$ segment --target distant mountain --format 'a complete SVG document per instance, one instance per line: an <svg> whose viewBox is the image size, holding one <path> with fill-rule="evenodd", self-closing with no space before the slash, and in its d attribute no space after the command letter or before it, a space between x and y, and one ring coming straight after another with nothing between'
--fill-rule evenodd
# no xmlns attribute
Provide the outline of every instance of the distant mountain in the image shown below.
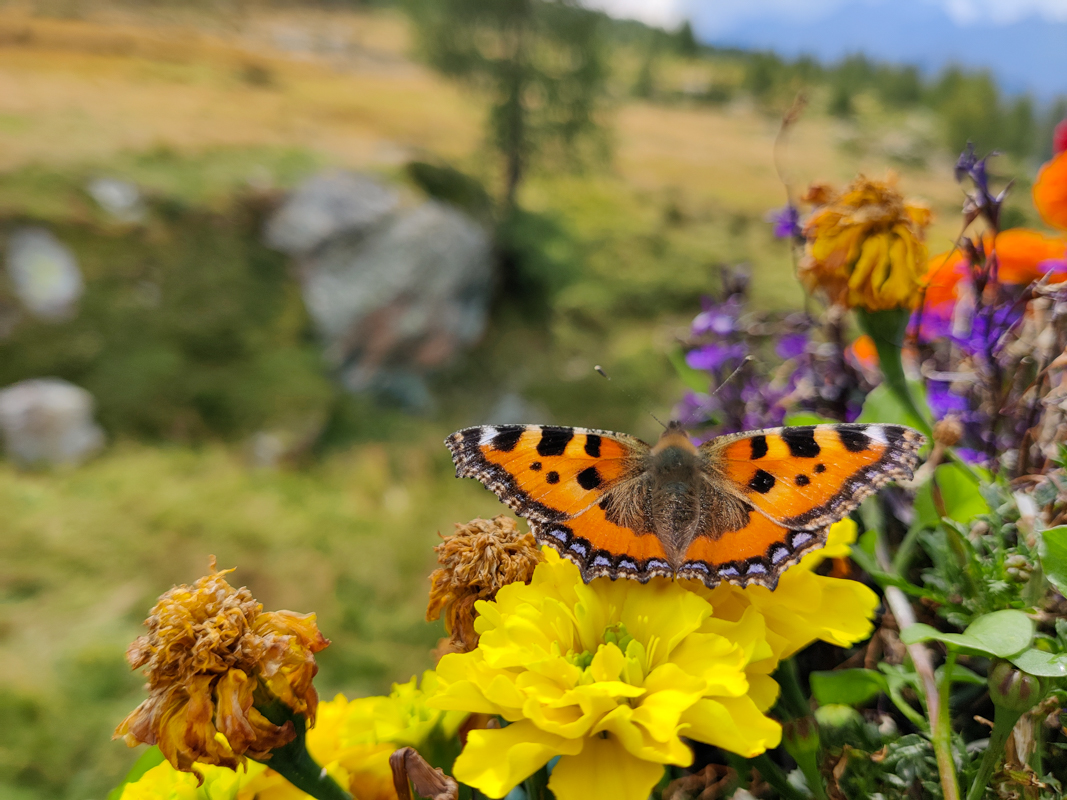
<svg viewBox="0 0 1067 800"><path fill-rule="evenodd" d="M788 57L811 55L825 62L861 52L876 60L917 65L930 75L951 63L990 70L1007 92L1030 92L1043 102L1067 92L1067 22L1051 22L1035 17L1004 25L982 24L961 25L936 5L896 0L859 5L852 3L826 13L813 12L805 19L795 12L791 18L779 12L733 20L724 30L713 3L693 2L686 8L698 38L707 44L771 50Z"/></svg>

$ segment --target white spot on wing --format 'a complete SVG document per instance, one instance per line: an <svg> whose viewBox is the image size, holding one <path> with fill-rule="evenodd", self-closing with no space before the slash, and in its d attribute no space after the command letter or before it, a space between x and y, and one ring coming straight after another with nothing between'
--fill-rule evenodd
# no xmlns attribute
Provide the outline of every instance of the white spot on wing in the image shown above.
<svg viewBox="0 0 1067 800"><path fill-rule="evenodd" d="M888 445L888 440L882 427L877 425L871 425L864 432L870 439L884 445Z"/></svg>
<svg viewBox="0 0 1067 800"><path fill-rule="evenodd" d="M482 430L479 442L480 446L487 446L497 434L497 428L490 426L485 426Z"/></svg>

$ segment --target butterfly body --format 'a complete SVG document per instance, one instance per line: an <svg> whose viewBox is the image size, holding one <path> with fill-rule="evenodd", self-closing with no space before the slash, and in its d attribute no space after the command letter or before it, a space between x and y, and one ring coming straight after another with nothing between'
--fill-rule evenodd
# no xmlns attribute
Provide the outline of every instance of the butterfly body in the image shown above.
<svg viewBox="0 0 1067 800"><path fill-rule="evenodd" d="M460 477L477 477L518 514L527 518L537 539L578 564L586 581L599 576L632 578L644 582L655 576L701 579L711 587L724 580L738 584L759 583L773 588L783 570L826 542L826 529L887 481L912 475L924 437L911 429L890 425L827 425L773 429L721 437L696 447L678 424L672 423L654 447L624 434L589 429L530 425L483 426L456 431L447 440Z"/></svg>

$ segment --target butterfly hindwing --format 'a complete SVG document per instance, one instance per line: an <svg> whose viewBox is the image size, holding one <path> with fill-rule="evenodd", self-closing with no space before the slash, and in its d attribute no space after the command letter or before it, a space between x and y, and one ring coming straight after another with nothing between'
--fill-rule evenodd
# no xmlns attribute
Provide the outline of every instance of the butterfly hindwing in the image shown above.
<svg viewBox="0 0 1067 800"><path fill-rule="evenodd" d="M825 545L828 532L826 528L809 531L796 531L778 523L757 512L749 514L749 523L739 530L725 532L716 538L698 536L687 549L685 561L678 570L679 577L700 579L710 586L724 581L744 586L753 582L774 589L782 572L789 566L798 562L802 556Z"/></svg>
<svg viewBox="0 0 1067 800"><path fill-rule="evenodd" d="M702 446L701 451L712 465L730 482L731 488L764 515L790 530L818 530L840 520L864 499L892 479L911 477L918 460L918 451L925 440L920 434L904 426L872 424L845 424L779 428L721 437Z"/></svg>
<svg viewBox="0 0 1067 800"><path fill-rule="evenodd" d="M548 544L579 567L586 582L597 577L625 577L645 582L655 575L670 577L673 573L660 539L652 533L639 534L631 529L617 524L609 520L604 510L596 504L583 513L566 522L546 523L532 520L531 528L539 542Z"/></svg>
<svg viewBox="0 0 1067 800"><path fill-rule="evenodd" d="M631 475L648 449L646 444L633 437L593 429L532 425L499 425L467 428L451 435L446 441L455 461L457 477L476 477L518 514L532 521L559 522L571 519L596 503L606 491Z"/></svg>

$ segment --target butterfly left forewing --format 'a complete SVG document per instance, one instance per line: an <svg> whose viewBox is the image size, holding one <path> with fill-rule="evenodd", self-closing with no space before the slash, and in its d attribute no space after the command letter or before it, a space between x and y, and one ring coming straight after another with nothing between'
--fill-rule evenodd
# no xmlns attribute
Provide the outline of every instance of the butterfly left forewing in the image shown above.
<svg viewBox="0 0 1067 800"><path fill-rule="evenodd" d="M593 505L608 491L640 470L641 461L649 446L635 438L602 430L555 426L525 425L499 425L467 428L449 436L446 443L452 453L458 477L473 477L479 480L519 515L532 521L557 522L571 519Z"/></svg>
<svg viewBox="0 0 1067 800"><path fill-rule="evenodd" d="M918 462L918 452L925 442L925 436L909 428L897 425L842 424L779 428L717 438L701 447L701 451L709 467L726 479L729 488L764 515L791 530L818 530L840 520L868 496L894 479L910 479Z"/></svg>

